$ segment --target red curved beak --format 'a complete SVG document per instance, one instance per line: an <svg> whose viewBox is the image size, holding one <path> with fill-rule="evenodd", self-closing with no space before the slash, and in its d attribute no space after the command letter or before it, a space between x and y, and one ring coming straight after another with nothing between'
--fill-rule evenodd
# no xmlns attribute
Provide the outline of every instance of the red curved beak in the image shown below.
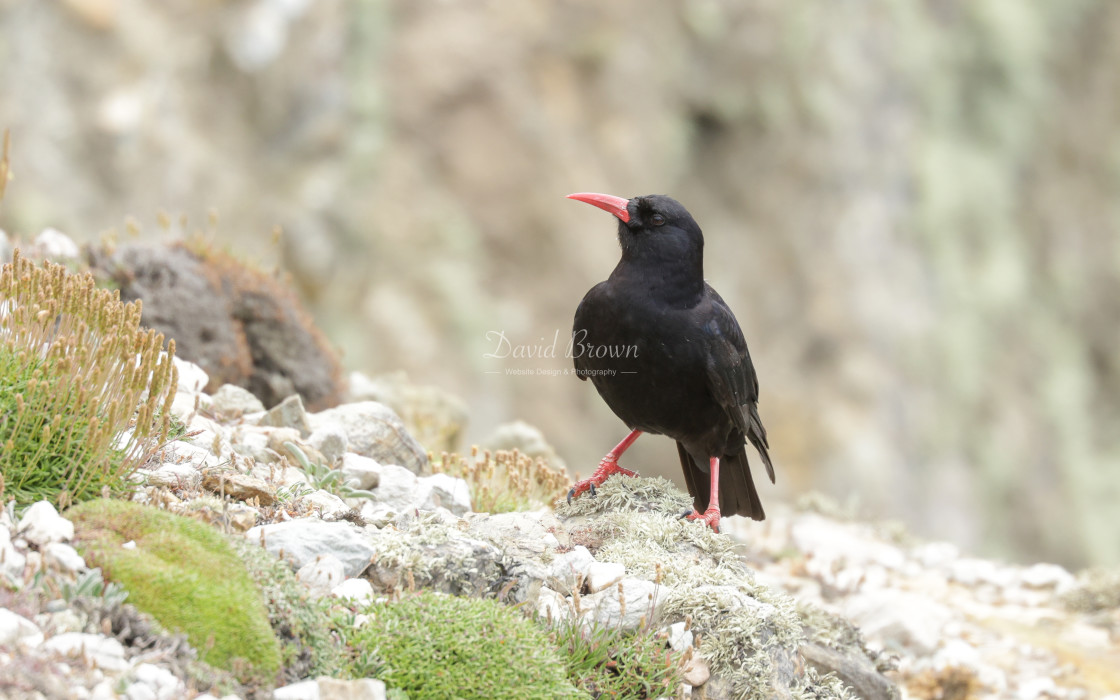
<svg viewBox="0 0 1120 700"><path fill-rule="evenodd" d="M592 205L611 213L624 222L629 222L630 218L627 208L629 200L619 197L610 195L594 193L575 193L567 195L568 198L584 202Z"/></svg>

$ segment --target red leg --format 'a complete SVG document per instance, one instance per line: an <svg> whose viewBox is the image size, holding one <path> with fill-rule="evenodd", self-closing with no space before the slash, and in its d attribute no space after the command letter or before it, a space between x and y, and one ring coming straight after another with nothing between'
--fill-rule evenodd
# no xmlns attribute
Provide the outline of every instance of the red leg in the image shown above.
<svg viewBox="0 0 1120 700"><path fill-rule="evenodd" d="M719 487L719 457L710 457L710 496L708 508L703 514L699 514L694 511L687 511L683 516L690 520L699 520L710 526L716 532L720 532L720 512L718 499Z"/></svg>
<svg viewBox="0 0 1120 700"><path fill-rule="evenodd" d="M579 481L569 491L567 499L569 503L574 498L589 490L594 497L596 488L602 485L610 475L618 473L631 477L637 476L636 472L622 468L618 464L618 460L622 455L643 432L639 430L634 430L625 438L601 460L598 467L590 478Z"/></svg>

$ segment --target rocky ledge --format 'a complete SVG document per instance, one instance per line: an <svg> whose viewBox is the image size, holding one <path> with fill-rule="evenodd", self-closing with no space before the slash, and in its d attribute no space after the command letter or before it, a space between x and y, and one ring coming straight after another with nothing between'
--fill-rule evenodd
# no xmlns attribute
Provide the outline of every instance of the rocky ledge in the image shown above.
<svg viewBox="0 0 1120 700"><path fill-rule="evenodd" d="M393 411L375 402L356 402L310 415L296 398L267 411L250 393L227 384L211 396L200 392L209 379L196 367L180 362L180 390L175 409L187 430L138 474L134 500L202 519L288 562L310 597L332 597L360 607L403 590L426 589L462 596L493 597L555 621L662 630L666 644L688 656L681 696L716 698L1060 698L1094 700L1120 688L1120 582L1100 574L1077 577L1053 564L1019 567L963 556L951 544L912 542L901 532L844 518L819 505L775 511L764 524L728 519L724 535L676 518L690 500L663 479L613 478L593 497L525 512L472 513L468 483L444 474L427 474L427 457ZM197 655L183 637L149 628L144 616L120 605L100 614L83 607L83 586L103 598L123 595L88 567L75 542L74 524L43 501L17 517L10 507L0 518L0 604L0 685L5 697L154 698L213 697L196 691L187 669ZM273 698L387 697L381 682L289 677ZM50 593L33 598L21 593L32 588Z"/></svg>

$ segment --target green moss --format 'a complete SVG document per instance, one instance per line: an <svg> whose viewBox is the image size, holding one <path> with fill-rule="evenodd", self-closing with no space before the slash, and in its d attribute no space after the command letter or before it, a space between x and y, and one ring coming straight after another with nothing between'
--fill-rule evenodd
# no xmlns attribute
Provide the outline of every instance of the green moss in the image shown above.
<svg viewBox="0 0 1120 700"><path fill-rule="evenodd" d="M406 691L411 700L480 697L500 699L585 697L565 679L563 661L546 635L536 624L496 601L453 597L427 591L389 603L374 603L363 611L369 619L359 626L339 626L351 654L348 672L353 678L374 675L391 686Z"/></svg>
<svg viewBox="0 0 1120 700"><path fill-rule="evenodd" d="M65 513L74 523L78 548L91 566L101 566L107 579L120 583L129 593L129 601L140 610L153 616L166 629L184 632L205 663L235 672L244 683L267 682L280 669L280 646L269 625L269 613L243 563L224 536L204 524L150 507L128 502L102 499L85 503ZM133 550L121 547L129 541L137 543Z"/></svg>

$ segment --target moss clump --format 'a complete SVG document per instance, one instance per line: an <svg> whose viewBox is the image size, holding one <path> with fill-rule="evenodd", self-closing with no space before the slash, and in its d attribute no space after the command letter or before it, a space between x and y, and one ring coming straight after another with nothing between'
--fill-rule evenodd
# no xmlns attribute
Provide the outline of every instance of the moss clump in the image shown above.
<svg viewBox="0 0 1120 700"><path fill-rule="evenodd" d="M129 474L166 438L177 378L173 363L174 343L162 354L163 336L140 328L141 305L120 303L117 293L96 289L91 275L71 275L64 267L48 263L39 268L16 252L12 261L0 270L0 471L3 490L21 504L47 498L62 507L101 495L105 489L118 493L127 487Z"/></svg>
<svg viewBox="0 0 1120 700"><path fill-rule="evenodd" d="M470 458L454 453L442 453L438 461L429 453L432 471L464 479L470 485L472 508L475 512L499 513L526 510L550 504L568 491L568 478L564 472L551 467L542 459L533 459L516 450L481 451L473 446Z"/></svg>
<svg viewBox="0 0 1120 700"><path fill-rule="evenodd" d="M375 675L393 687L406 691L412 700L481 697L500 699L586 697L565 680L564 663L546 634L536 624L496 601L455 597L423 591L389 603L374 603L362 611L370 617L363 625L339 627L351 655L347 672L357 678Z"/></svg>
<svg viewBox="0 0 1120 700"><path fill-rule="evenodd" d="M217 531L199 522L149 507L123 501L98 499L70 509L66 514L74 523L78 548L91 566L100 566L108 579L117 582L129 592L129 601L142 611L152 615L164 628L185 633L203 661L216 667L233 671L243 683L269 683L280 669L281 649L269 625L269 613L244 565L228 541ZM129 541L137 543L133 550L121 546Z"/></svg>

